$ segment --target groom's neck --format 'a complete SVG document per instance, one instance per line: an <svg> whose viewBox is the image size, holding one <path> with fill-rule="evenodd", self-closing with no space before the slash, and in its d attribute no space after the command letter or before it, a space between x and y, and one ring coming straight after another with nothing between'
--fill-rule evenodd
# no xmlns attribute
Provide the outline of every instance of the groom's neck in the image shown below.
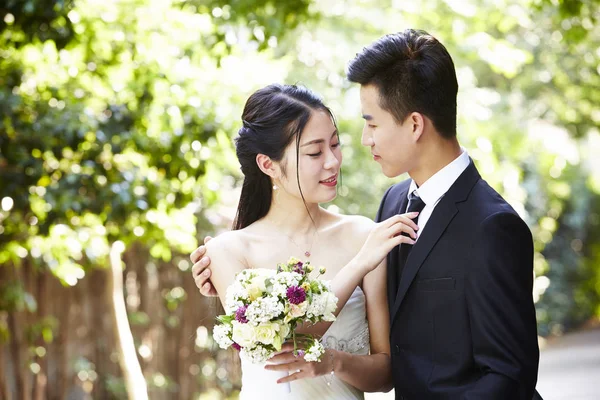
<svg viewBox="0 0 600 400"><path fill-rule="evenodd" d="M416 166L408 173L418 186L423 185L426 181L446 166L459 157L462 151L457 139L456 138L448 139L441 138L436 132L436 137L432 135L427 140L420 144L418 159Z"/></svg>

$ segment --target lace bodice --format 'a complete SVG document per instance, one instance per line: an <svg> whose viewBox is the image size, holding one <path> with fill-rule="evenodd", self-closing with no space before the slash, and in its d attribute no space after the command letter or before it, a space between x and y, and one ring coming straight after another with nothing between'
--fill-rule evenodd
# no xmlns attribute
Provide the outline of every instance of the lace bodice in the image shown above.
<svg viewBox="0 0 600 400"><path fill-rule="evenodd" d="M364 348L368 348L370 339L369 333L368 326L365 326L362 332L355 336L350 339L339 339L333 335L329 335L324 339L323 344L325 348L330 348L341 351L351 353L360 353Z"/></svg>
<svg viewBox="0 0 600 400"><path fill-rule="evenodd" d="M364 399L363 393L335 376L324 376L292 382L290 386L291 392L284 394L275 382L280 376L271 371L267 371L261 366L252 364L242 359L242 391L240 395L240 400L260 399L307 399L312 400L317 399L338 400L345 399ZM360 355L365 355L369 353L370 346L368 324L366 318L366 306L365 297L361 288L357 287L335 321L330 327L323 337L323 343L324 347ZM326 384L330 380L330 385Z"/></svg>

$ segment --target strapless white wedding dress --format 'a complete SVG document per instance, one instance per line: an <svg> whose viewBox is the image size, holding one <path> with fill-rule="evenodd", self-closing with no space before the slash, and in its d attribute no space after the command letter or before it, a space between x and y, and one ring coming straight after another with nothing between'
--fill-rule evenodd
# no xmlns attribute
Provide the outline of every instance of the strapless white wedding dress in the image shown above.
<svg viewBox="0 0 600 400"><path fill-rule="evenodd" d="M337 377L329 375L295 381L289 385L277 384L276 380L282 377L281 372L268 371L261 365L252 364L242 358L241 362L242 374L242 389L240 395L240 400L267 400L292 399L297 400L304 399L315 400L319 399L336 400L343 400L364 399L363 393ZM365 297L360 287L357 287L336 319L323 337L323 346L358 355L368 355L370 346L368 325L366 317L366 306ZM329 362L325 358L322 362Z"/></svg>

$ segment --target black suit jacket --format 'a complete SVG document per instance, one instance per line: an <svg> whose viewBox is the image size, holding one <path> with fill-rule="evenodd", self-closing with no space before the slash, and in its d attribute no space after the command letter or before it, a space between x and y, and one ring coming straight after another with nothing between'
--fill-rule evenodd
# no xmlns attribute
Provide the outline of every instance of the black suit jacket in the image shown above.
<svg viewBox="0 0 600 400"><path fill-rule="evenodd" d="M492 400L533 399L537 378L539 355L535 311L532 297L533 277L533 244L530 229L507 202L482 179L472 162L438 203L408 258L398 286L398 248L388 254L388 295L391 323L390 339L392 355L392 370L397 399L481 399ZM384 196L377 217L378 221L406 211L410 179L391 187Z"/></svg>

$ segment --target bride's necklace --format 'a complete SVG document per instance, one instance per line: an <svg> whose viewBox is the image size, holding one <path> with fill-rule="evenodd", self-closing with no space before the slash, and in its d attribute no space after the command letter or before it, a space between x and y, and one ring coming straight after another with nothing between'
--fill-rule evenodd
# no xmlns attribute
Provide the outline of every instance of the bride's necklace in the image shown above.
<svg viewBox="0 0 600 400"><path fill-rule="evenodd" d="M303 247L298 245L298 243L290 236L286 234L286 235L295 246L302 251L304 251L304 256L308 258L310 258L312 249L316 235L317 231L316 227L315 230L313 234L312 239L310 243L310 247L306 250L303 250Z"/></svg>

